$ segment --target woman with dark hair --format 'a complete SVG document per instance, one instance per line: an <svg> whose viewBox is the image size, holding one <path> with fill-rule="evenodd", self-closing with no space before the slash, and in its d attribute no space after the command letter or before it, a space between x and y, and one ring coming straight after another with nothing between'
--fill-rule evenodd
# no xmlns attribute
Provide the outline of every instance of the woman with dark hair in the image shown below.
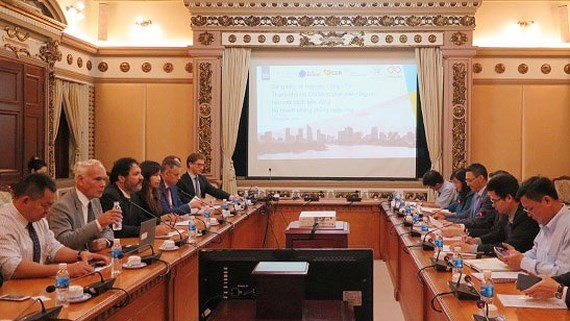
<svg viewBox="0 0 570 321"><path fill-rule="evenodd" d="M474 193L467 184L466 179L466 170L462 168L454 171L450 178L456 189L458 193L457 197L451 204L443 209L448 209L449 213L445 212L441 212L434 214L434 218L439 219L445 219L446 217L463 218L468 217L470 208Z"/></svg>
<svg viewBox="0 0 570 321"><path fill-rule="evenodd" d="M140 164L141 173L144 178L142 184L142 190L136 193L138 194L139 205L156 217L161 217L158 223L161 221L172 221L176 219L176 216L168 214L162 215L163 211L161 200L161 195L159 187L161 182L161 178L160 173L161 169L161 165L154 161L145 161ZM165 226L161 226L161 228L168 233L169 230Z"/></svg>
<svg viewBox="0 0 570 321"><path fill-rule="evenodd" d="M33 156L28 162L27 166L30 174L33 173L40 173L47 174L48 170L47 165L45 161L36 156Z"/></svg>

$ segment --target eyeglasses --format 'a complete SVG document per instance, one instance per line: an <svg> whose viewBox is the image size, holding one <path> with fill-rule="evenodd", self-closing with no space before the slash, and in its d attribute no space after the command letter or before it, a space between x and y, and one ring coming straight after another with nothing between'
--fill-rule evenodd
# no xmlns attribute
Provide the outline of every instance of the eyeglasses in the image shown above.
<svg viewBox="0 0 570 321"><path fill-rule="evenodd" d="M495 198L497 199L490 198L491 203L494 204L499 201L503 199L504 198Z"/></svg>

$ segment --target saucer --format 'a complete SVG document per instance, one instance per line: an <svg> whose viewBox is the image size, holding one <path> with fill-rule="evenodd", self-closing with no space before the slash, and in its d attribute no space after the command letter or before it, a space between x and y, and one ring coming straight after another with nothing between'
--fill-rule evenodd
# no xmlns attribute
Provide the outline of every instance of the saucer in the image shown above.
<svg viewBox="0 0 570 321"><path fill-rule="evenodd" d="M175 251L179 249L179 247L178 246L168 247L164 247L162 246L158 248L163 251Z"/></svg>
<svg viewBox="0 0 570 321"><path fill-rule="evenodd" d="M122 266L127 269L139 269L144 267L148 265L147 264L143 262L140 263L135 265L129 265L128 263L124 263Z"/></svg>
<svg viewBox="0 0 570 321"><path fill-rule="evenodd" d="M214 224L213 220L210 224L211 226L215 226L220 224L219 223L217 220Z"/></svg>
<svg viewBox="0 0 570 321"><path fill-rule="evenodd" d="M85 293L81 296L73 298L71 296L69 299L69 303L80 303L88 300L92 297L91 294L87 293Z"/></svg>

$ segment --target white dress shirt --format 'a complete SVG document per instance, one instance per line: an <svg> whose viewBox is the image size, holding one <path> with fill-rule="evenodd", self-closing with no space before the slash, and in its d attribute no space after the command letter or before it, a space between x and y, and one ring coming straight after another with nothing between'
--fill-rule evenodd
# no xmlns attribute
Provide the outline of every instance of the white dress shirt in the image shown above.
<svg viewBox="0 0 570 321"><path fill-rule="evenodd" d="M523 258L521 262L521 268L527 271L538 274L545 274L551 276L555 276L570 271L570 210L567 206L563 205L556 215L546 224L542 226L538 234L535 239L533 248L523 254Z"/></svg>
<svg viewBox="0 0 570 321"><path fill-rule="evenodd" d="M12 202L0 208L0 262L1 272L5 280L10 279L16 269L23 260L33 262L33 243L30 237L27 227L29 222L16 208ZM51 263L54 259L56 254L63 245L56 240L52 231L49 229L47 220L44 218L32 224L40 240L41 252L40 264Z"/></svg>

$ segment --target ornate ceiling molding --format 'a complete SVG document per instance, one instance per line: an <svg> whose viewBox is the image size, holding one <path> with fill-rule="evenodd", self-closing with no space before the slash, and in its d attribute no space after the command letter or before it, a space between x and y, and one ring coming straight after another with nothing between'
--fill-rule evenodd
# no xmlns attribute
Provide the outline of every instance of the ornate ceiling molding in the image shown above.
<svg viewBox="0 0 570 321"><path fill-rule="evenodd" d="M292 0L269 1L263 0L236 0L214 1L186 0L185 3L192 15L191 22L194 31L211 30L236 31L243 28L250 31L270 28L275 31L296 30L333 30L339 28L346 30L355 29L359 31L368 30L415 30L419 31L434 30L473 30L475 26L475 12L482 2L473 0L457 1L446 0L434 1L388 0L380 1L363 0L357 1L327 0L329 1L315 0L296 1Z"/></svg>
<svg viewBox="0 0 570 321"><path fill-rule="evenodd" d="M245 29L249 30L256 29L278 28L282 30L293 30L304 29L308 30L333 28L383 30L392 29L425 30L467 30L472 30L475 26L475 16L463 15L412 15L346 16L310 16L306 15L276 16L257 16L253 15L247 16L230 16L226 15L218 16L194 15L191 19L192 29L197 30L206 30Z"/></svg>
<svg viewBox="0 0 570 321"><path fill-rule="evenodd" d="M326 32L321 31L317 32L300 32L282 33L260 32L223 32L221 37L223 46L228 47L234 46L245 47L407 47L430 46L439 46L443 45L443 33L439 32L411 33L402 32L386 33L375 32L333 31Z"/></svg>

